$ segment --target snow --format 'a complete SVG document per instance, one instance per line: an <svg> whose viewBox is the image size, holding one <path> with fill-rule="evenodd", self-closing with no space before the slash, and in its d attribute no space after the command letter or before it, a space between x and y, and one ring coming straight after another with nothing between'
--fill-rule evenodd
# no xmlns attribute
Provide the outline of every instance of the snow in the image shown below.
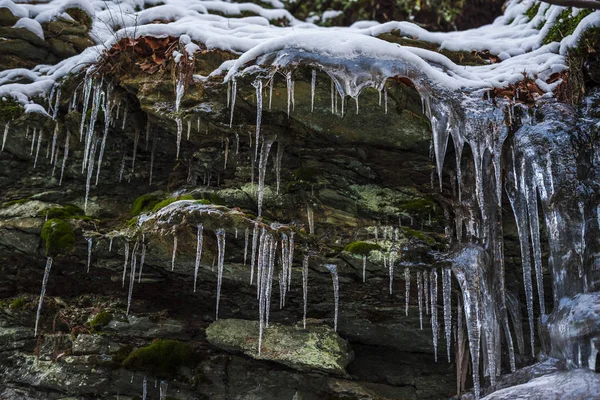
<svg viewBox="0 0 600 400"><path fill-rule="evenodd" d="M101 52L121 38L129 36L180 37L189 59L204 45L207 49L219 49L240 54L238 59L225 62L209 76L214 78L226 73L225 82L239 73L251 72L245 68L259 63L262 67L294 67L298 65L318 66L330 73L342 60L343 74L333 75L339 93L356 97L364 87L380 87L387 76L402 75L425 86L431 85L451 91L470 91L483 88L504 87L519 81L525 75L536 81L542 90L550 92L561 83L546 84L549 75L567 69L565 55L568 49L575 46L582 32L589 27L600 26L600 12L593 12L584 18L577 29L560 43L543 45L543 39L564 8L541 3L536 17L529 19L523 13L536 3L531 0L512 0L507 3L505 13L489 25L460 32L430 32L410 22L397 21L380 24L374 21L359 21L348 27L321 27L297 19L287 11L280 0L268 0L269 9L252 3L234 3L216 0L118 0L52 0L42 3L25 2L19 5L9 0L0 0L0 7L8 8L19 20L15 26L25 28L44 38L40 23L60 18L71 19L65 12L69 8L79 8L91 16L93 22L90 35L97 45L53 66L40 65L30 70L18 69L0 72L0 96L13 98L24 105L30 103L32 98L48 95L51 87L70 73L76 73L96 62ZM438 52L394 44L377 38L380 34L391 34L435 43L442 49L454 51L487 51L503 60L499 63L477 66L459 66ZM338 16L341 11L327 10L321 17L322 21ZM359 79L354 83L348 83L346 77L359 73ZM26 78L31 83L12 83L20 76ZM285 26L272 25L272 21L287 21Z"/></svg>
<svg viewBox="0 0 600 400"><path fill-rule="evenodd" d="M37 21L33 19L27 18L20 18L15 24L12 28L23 28L29 30L41 39L44 40L44 35L43 30L41 24Z"/></svg>

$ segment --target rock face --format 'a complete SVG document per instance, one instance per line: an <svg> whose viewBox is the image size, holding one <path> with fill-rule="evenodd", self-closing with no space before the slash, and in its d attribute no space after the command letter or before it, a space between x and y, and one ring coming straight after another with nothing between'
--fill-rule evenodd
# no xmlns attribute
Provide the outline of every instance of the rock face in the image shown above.
<svg viewBox="0 0 600 400"><path fill-rule="evenodd" d="M347 343L328 326L317 323L309 323L306 330L298 325L291 327L278 324L273 324L269 326L263 339L262 350L259 355L258 350L258 332L259 326L257 321L253 321L230 319L221 319L211 324L206 330L207 340L215 346L224 350L241 352L257 359L274 361L302 371L309 371L314 370L341 375L346 375L345 368L353 358L353 354L349 351Z"/></svg>

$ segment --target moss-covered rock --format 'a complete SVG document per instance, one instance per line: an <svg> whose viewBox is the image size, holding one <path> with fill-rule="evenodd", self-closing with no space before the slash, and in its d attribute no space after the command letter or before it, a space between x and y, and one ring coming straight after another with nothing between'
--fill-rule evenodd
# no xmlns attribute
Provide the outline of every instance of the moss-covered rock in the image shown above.
<svg viewBox="0 0 600 400"><path fill-rule="evenodd" d="M345 246L344 251L352 254L359 255L368 256L372 250L373 251L381 250L381 246L375 243L369 242L359 241L355 241Z"/></svg>
<svg viewBox="0 0 600 400"><path fill-rule="evenodd" d="M183 342L175 340L157 339L151 345L136 350L130 353L128 357L123 361L123 366L131 370L139 370L148 372L156 376L165 377L171 377L175 376L178 368L187 366L190 367L194 362L196 357L193 349L187 344Z"/></svg>
<svg viewBox="0 0 600 400"><path fill-rule="evenodd" d="M151 194L145 194L135 199L132 205L131 213L133 216L137 216L143 212L152 210L160 201L157 195Z"/></svg>
<svg viewBox="0 0 600 400"><path fill-rule="evenodd" d="M549 29L547 34L543 41L544 44L555 42L560 42L565 37L573 33L583 18L590 14L593 10L585 9L579 11L576 16L573 16L573 10L571 7L564 9L556 20L553 26Z"/></svg>
<svg viewBox="0 0 600 400"><path fill-rule="evenodd" d="M101 311L92 318L88 323L90 327L94 330L96 330L101 327L106 325L112 321L113 317L112 313L111 313L107 311Z"/></svg>
<svg viewBox="0 0 600 400"><path fill-rule="evenodd" d="M191 195L181 195L183 196L176 197L172 197L159 202L153 207L152 212L156 212L165 207L177 201L182 200L194 200L194 197Z"/></svg>
<svg viewBox="0 0 600 400"><path fill-rule="evenodd" d="M62 219L60 220L77 219L83 217L85 213L82 209L74 205L66 205L59 207L53 207L43 211L42 216L49 219Z"/></svg>
<svg viewBox="0 0 600 400"><path fill-rule="evenodd" d="M46 256L53 257L60 254L66 254L74 248L75 241L75 237L72 226L69 223L59 219L50 219L43 225L41 236L45 242Z"/></svg>
<svg viewBox="0 0 600 400"><path fill-rule="evenodd" d="M353 353L349 350L346 342L329 326L321 323L312 325L308 324L305 330L300 325L292 326L271 323L264 333L261 351L258 355L258 344L259 322L239 319L221 319L211 324L206 331L208 341L215 346L230 351L240 351L254 358L274 361L302 371L317 370L337 374L345 374L345 368L353 357Z"/></svg>

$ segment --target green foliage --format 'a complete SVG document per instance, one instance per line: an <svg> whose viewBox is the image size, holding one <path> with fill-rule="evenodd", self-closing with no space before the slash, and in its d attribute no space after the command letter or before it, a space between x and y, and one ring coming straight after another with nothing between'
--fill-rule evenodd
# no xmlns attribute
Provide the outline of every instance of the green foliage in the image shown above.
<svg viewBox="0 0 600 400"><path fill-rule="evenodd" d="M91 17L83 10L79 8L72 7L65 10L65 12L71 16L74 20L84 25L88 28L92 26L93 21Z"/></svg>
<svg viewBox="0 0 600 400"><path fill-rule="evenodd" d="M423 232L406 227L401 227L406 236L421 240L425 242L430 245L436 244L434 239Z"/></svg>
<svg viewBox="0 0 600 400"><path fill-rule="evenodd" d="M415 211L426 210L433 211L436 206L435 202L429 199L423 198L419 198L402 203L398 208L408 211Z"/></svg>
<svg viewBox="0 0 600 400"><path fill-rule="evenodd" d="M43 211L42 214L43 217L47 217L49 219L59 219L63 220L74 219L78 219L78 217L84 217L84 211L80 208L76 206L72 205L66 205L61 207L54 207Z"/></svg>
<svg viewBox="0 0 600 400"><path fill-rule="evenodd" d="M20 199L9 201L3 204L3 207L8 207L17 204L23 204L28 202L30 200L26 198L24 199Z"/></svg>
<svg viewBox="0 0 600 400"><path fill-rule="evenodd" d="M195 355L193 349L187 344L177 340L157 339L150 345L134 351L123 361L122 365L127 369L145 371L159 377L173 378L178 368L184 366L190 366L194 363Z"/></svg>
<svg viewBox="0 0 600 400"><path fill-rule="evenodd" d="M375 243L369 242L359 241L355 241L345 246L344 251L357 255L368 256L371 251L381 250L381 246Z"/></svg>
<svg viewBox="0 0 600 400"><path fill-rule="evenodd" d="M0 100L0 121L4 121L7 122L12 120L18 117L23 111L22 107L17 101L12 98L5 98Z"/></svg>
<svg viewBox="0 0 600 400"><path fill-rule="evenodd" d="M549 30L543 41L544 44L548 44L554 42L560 42L565 37L572 34L583 18L590 14L593 11L588 9L582 10L575 17L571 16L572 10L571 6L561 12L554 24Z"/></svg>
<svg viewBox="0 0 600 400"><path fill-rule="evenodd" d="M541 3L542 2L537 2L525 12L525 14L530 20L534 18L537 14L539 10Z"/></svg>
<svg viewBox="0 0 600 400"><path fill-rule="evenodd" d="M43 225L41 236L46 242L46 255L49 257L53 257L60 254L65 254L74 248L75 240L75 236L72 228L69 223L59 219L50 219Z"/></svg>
<svg viewBox="0 0 600 400"><path fill-rule="evenodd" d="M89 326L94 330L95 330L100 327L104 326L111 322L113 318L113 316L110 312L106 311L101 311L89 322Z"/></svg>
<svg viewBox="0 0 600 400"><path fill-rule="evenodd" d="M10 305L10 308L14 310L19 310L25 308L29 302L27 302L29 301L25 298L20 297L13 300Z"/></svg>
<svg viewBox="0 0 600 400"><path fill-rule="evenodd" d="M153 207L152 212L156 212L165 207L173 203L174 202L181 200L194 200L194 197L191 195L184 195L182 196L169 198L162 201L158 203Z"/></svg>
<svg viewBox="0 0 600 400"><path fill-rule="evenodd" d="M137 216L143 212L152 210L161 200L155 195L151 194L147 194L141 196L134 200L132 207L131 212L133 216Z"/></svg>

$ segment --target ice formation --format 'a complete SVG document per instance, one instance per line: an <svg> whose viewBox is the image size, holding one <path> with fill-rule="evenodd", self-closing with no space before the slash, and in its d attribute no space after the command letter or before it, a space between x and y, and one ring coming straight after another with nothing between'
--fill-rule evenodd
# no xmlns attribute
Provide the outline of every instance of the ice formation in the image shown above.
<svg viewBox="0 0 600 400"><path fill-rule="evenodd" d="M272 285L279 243L281 247L281 305L291 287L294 246L293 231L283 234L262 222L266 170L274 137L261 132L264 94L267 84L271 109L274 75L282 72L286 78L288 117L296 106L294 72L305 67L311 71L310 109L314 111L317 70L331 78L331 113L344 115L346 96L353 98L359 112L359 95L368 88L378 90L384 113L388 113L387 78L408 78L421 95L424 114L430 119L438 183L444 185L445 154L451 137L455 152L458 199L471 207L456 206L454 236L462 246L450 258L451 268L442 268L443 322L449 361L452 318L451 283L453 273L463 294L457 312L459 338L465 323L472 365L475 396L479 398L482 371L493 388L501 370L501 342L507 343L512 371L515 365L512 331L522 354L525 350L518 302L505 288L501 199L505 188L517 226L522 259L525 302L528 316L531 354L535 356L536 332L534 312L536 306L548 327L554 351L577 367L589 366L592 349L586 334L561 325L569 318L548 317L543 282L544 262L551 273L554 311L597 321L580 304L596 304L586 293L594 280L588 267L591 256L585 241L598 230L589 230L587 218L599 218L598 209L582 202L576 206L561 202L561 193L578 190L570 180L576 173L576 161L563 149L576 125L571 115L552 99L562 79L551 80L551 75L568 70L565 56L587 28L600 26L600 12L593 12L583 18L574 32L559 43L542 42L565 8L541 3L533 19L524 15L534 2L510 0L503 15L487 26L462 32L431 33L409 22L363 23L349 27L325 28L297 19L282 8L268 9L253 4L212 1L167 0L144 10L135 0L74 2L93 18L92 33L96 45L53 66L39 66L31 70L19 69L0 72L0 97L11 97L23 106L25 111L57 119L63 79L97 62L103 48L110 48L118 39L131 36L186 37L212 50L221 49L240 57L222 64L210 75L228 84L229 127L233 126L238 85L245 77L253 78L256 96L256 121L252 167L257 169L257 220L245 222L244 265L248 254L250 227L253 235L250 256L250 285L256 280L260 327L258 350L260 354L264 329L268 327ZM80 172L86 176L84 208L86 213L93 174L98 185L109 128L119 117L121 101L113 96L111 86L97 77L92 66L85 75L81 89L71 103L90 119L82 118L78 137L84 144ZM0 3L19 18L14 27L27 29L43 39L42 23L61 17L71 2L57 1L17 4L9 0ZM377 36L393 32L438 45L447 51L489 51L499 62L476 66L459 66L438 52L386 42ZM438 275L435 269L416 272L420 325L422 330L424 301L426 314L430 314L436 360L438 336ZM489 90L506 87L528 78L541 89L539 108L547 118L538 122L526 107L503 99L490 99ZM139 229L151 223L173 225L162 218L176 213L220 214L225 211L182 200L138 221ZM124 243L123 287L130 266L129 312L140 244L141 250L139 280L146 251L145 240L130 243L127 237ZM216 309L218 319L225 254L225 229L214 229L218 243ZM176 86L176 146L179 159L183 126L179 108L186 90L180 78ZM56 166L61 141L57 123L52 137L45 142L50 162ZM334 293L334 327L337 331L339 288L337 265L325 264L332 277ZM197 220L194 292L202 253L203 224ZM33 130L30 152L36 169L44 132ZM473 183L467 185L461 156L467 144L471 151ZM308 255L303 256L302 273L305 327L308 283ZM149 184L152 180L157 139L146 125L146 148L152 138ZM36 320L36 333L52 258L47 259ZM113 12L123 15L123 25L117 30L102 22ZM69 132L65 136L59 185L63 180L69 153ZM278 144L275 164L278 195L284 143ZM306 204L308 232L315 235L314 205ZM405 268L405 311L408 315L411 271ZM388 260L390 295L397 255L390 252ZM11 145L10 122L5 122L1 151ZM542 250L542 224L546 227L549 257L544 261ZM136 129L131 169L133 175L140 132ZM171 269L175 266L178 238L174 230ZM104 133L96 132L100 110L104 116ZM128 108L124 107L120 129L127 128ZM258 16L251 18L229 18L247 11ZM275 27L268 22L285 19L289 26ZM366 279L366 257L362 257L362 280ZM87 270L90 266L92 241L89 237ZM161 382L161 398L166 396L166 382ZM189 140L192 121L187 120L187 136ZM125 157L123 153L120 180L124 173Z"/></svg>

